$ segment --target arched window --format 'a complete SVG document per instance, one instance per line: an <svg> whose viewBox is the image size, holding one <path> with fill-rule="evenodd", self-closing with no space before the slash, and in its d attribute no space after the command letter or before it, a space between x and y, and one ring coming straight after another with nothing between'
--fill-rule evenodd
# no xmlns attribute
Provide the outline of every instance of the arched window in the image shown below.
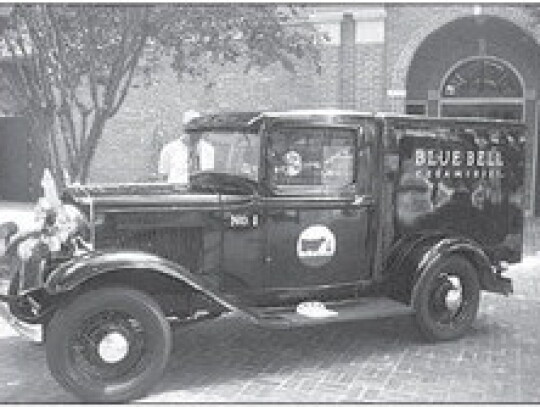
<svg viewBox="0 0 540 407"><path fill-rule="evenodd" d="M480 98L503 97L523 97L523 91L522 86L518 77L512 69L499 60L482 58L470 60L461 64L448 75L442 89L442 98Z"/></svg>
<svg viewBox="0 0 540 407"><path fill-rule="evenodd" d="M524 94L522 81L515 71L504 61L491 57L475 57L461 62L450 70L443 80L440 88L439 115L445 117L482 117L524 121Z"/></svg>

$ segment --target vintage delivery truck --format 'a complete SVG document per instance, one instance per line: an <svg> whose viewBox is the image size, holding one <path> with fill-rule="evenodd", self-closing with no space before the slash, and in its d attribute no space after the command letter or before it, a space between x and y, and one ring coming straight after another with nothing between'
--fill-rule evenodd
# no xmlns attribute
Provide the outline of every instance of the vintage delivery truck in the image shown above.
<svg viewBox="0 0 540 407"><path fill-rule="evenodd" d="M387 316L409 311L429 340L448 340L463 336L477 315L481 290L508 295L512 290L511 281L502 275L508 263L520 261L523 229L524 157L525 127L519 123L474 119L436 119L340 111L293 111L214 114L194 119L185 127L189 137L191 177L188 185L157 183L102 185L70 185L57 201L49 183L44 182L45 196L38 205L43 219L40 229L23 235L11 224L4 224L1 229L11 279L1 299L8 305L11 323L29 333L42 333L50 372L63 386L83 400L102 402L124 401L145 395L164 371L172 348L171 328L232 312L268 327L289 327Z"/></svg>

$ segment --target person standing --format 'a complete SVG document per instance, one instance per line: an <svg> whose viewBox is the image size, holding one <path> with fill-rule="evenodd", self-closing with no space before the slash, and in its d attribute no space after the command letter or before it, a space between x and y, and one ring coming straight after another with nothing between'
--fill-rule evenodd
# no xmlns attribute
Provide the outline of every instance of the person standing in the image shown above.
<svg viewBox="0 0 540 407"><path fill-rule="evenodd" d="M187 184L189 180L189 139L187 134L183 132L177 139L170 142L164 146L160 154L158 165L158 172L160 179L172 183ZM185 112L183 118L183 123L184 127L190 120L200 116L197 112L191 110Z"/></svg>
<svg viewBox="0 0 540 407"><path fill-rule="evenodd" d="M203 171L214 170L215 160L215 155L214 148L210 141L206 140L204 134L200 139L196 146L196 152L197 158L196 167L195 167L197 171Z"/></svg>

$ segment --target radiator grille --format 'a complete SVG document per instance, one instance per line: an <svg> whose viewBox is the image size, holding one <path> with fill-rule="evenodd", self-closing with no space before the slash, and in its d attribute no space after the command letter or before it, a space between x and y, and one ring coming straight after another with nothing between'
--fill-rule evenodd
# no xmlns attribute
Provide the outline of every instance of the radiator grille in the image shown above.
<svg viewBox="0 0 540 407"><path fill-rule="evenodd" d="M158 255L165 258L178 263L194 271L200 269L202 262L202 228L153 228L116 230L116 232L111 231L96 236L96 247L99 249L119 249L138 250Z"/></svg>

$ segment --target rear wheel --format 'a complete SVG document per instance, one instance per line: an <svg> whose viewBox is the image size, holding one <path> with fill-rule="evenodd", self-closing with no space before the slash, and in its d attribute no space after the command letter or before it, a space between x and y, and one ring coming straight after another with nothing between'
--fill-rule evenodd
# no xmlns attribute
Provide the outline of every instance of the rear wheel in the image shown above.
<svg viewBox="0 0 540 407"><path fill-rule="evenodd" d="M414 286L412 302L415 312L417 322L422 333L430 340L448 340L460 337L469 329L476 317L478 312L480 296L480 287L477 272L470 262L460 256L454 255L443 259L421 275Z"/></svg>
<svg viewBox="0 0 540 407"><path fill-rule="evenodd" d="M172 339L170 327L159 306L149 295L137 290L121 287L109 287L92 290L76 297L54 315L47 328L46 350L49 369L59 383L84 401L101 402L113 402L126 401L140 397L147 393L161 376L167 364L172 345Z"/></svg>

